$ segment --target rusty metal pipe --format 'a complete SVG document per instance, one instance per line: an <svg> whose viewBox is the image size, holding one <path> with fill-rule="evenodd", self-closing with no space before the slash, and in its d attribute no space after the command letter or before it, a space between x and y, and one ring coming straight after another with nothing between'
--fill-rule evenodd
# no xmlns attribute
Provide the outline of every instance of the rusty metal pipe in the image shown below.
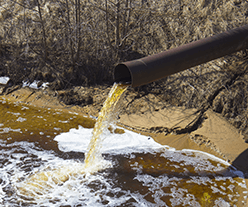
<svg viewBox="0 0 248 207"><path fill-rule="evenodd" d="M197 41L157 54L131 61L121 63L116 66L114 70L114 76L115 82L126 82L130 83L132 87L141 86L165 77L178 72L192 67L235 52L239 51L248 47L248 25L227 31L223 33L219 34Z"/></svg>

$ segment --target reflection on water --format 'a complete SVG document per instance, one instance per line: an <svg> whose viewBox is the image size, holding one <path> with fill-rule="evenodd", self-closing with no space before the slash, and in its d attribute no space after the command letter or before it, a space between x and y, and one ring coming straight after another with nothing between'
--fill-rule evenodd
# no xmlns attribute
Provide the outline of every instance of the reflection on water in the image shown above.
<svg viewBox="0 0 248 207"><path fill-rule="evenodd" d="M152 143L149 148L135 150L140 146L138 144L132 148L128 147L119 148L115 152L111 149L103 154L104 159L112 163L112 167L93 174L80 173L84 158L84 152L76 151L71 151L60 146L60 141L54 141L55 136L64 132L72 139L77 132L84 140L92 133L92 128L84 131L74 129L73 133L68 131L72 128L77 128L79 124L85 127L92 127L95 122L83 118L77 115L58 111L13 105L1 100L0 109L1 116L0 127L0 206L246 206L245 202L247 191L246 186L241 172L235 170L219 160L205 154L189 151L176 151L167 147L154 148ZM47 177L42 184L33 182L33 195L28 194L20 188L27 179L42 172ZM123 141L119 143L125 145L124 137L130 134L130 139L136 140L136 135L127 132L122 135L107 134L106 142L110 143L114 136L119 136ZM48 174L62 168L61 174L65 177L63 183Z"/></svg>

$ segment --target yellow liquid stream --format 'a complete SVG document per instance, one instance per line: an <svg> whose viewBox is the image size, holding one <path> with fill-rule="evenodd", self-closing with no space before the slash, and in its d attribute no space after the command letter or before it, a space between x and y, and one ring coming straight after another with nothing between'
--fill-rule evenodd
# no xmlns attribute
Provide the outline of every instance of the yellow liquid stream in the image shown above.
<svg viewBox="0 0 248 207"><path fill-rule="evenodd" d="M47 169L39 172L32 175L22 182L20 184L17 188L22 195L34 197L35 196L42 195L47 193L51 190L52 186L61 184L65 182L69 179L75 176L80 174L84 174L93 173L103 169L109 166L102 158L100 150L102 141L101 136L104 131L108 129L110 123L114 121L114 115L117 103L123 93L128 87L128 85L117 84L115 83L111 89L107 98L105 101L93 130L93 134L89 145L86 154L84 163L79 163L74 166L63 166L60 168L51 170Z"/></svg>
<svg viewBox="0 0 248 207"><path fill-rule="evenodd" d="M104 131L108 129L109 126L113 121L115 113L116 106L121 96L126 89L127 89L128 85L117 84L115 83L112 88L101 110L94 128L93 131L93 135L87 150L85 161L85 166L86 168L101 160L101 152L100 154L101 143L102 139L100 137L103 133Z"/></svg>

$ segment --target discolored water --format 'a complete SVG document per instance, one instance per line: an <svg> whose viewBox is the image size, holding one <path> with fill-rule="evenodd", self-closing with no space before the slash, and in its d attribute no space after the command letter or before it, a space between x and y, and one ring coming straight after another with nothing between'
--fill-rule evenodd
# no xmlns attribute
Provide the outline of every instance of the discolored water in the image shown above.
<svg viewBox="0 0 248 207"><path fill-rule="evenodd" d="M109 93L107 98L104 103L99 115L95 126L94 127L91 140L89 144L88 149L86 154L85 163L86 168L88 168L93 165L100 162L104 162L104 161L101 156L101 150L100 152L102 142L106 136L105 135L105 134L109 127L112 122L116 119L115 114L116 116L116 106L121 96L125 91L128 87L128 85L124 85L115 83L114 84Z"/></svg>
<svg viewBox="0 0 248 207"><path fill-rule="evenodd" d="M101 151L106 165L100 171L93 173L85 173L84 163L86 151L92 137L94 121L82 117L74 113L67 113L50 109L42 109L9 103L5 100L0 100L0 206L107 206L212 206L246 206L245 202L247 193L247 188L244 181L243 174L216 157L200 152L187 150L177 151L172 148L155 143L152 138L140 135L127 130L122 134L116 134L105 130Z"/></svg>

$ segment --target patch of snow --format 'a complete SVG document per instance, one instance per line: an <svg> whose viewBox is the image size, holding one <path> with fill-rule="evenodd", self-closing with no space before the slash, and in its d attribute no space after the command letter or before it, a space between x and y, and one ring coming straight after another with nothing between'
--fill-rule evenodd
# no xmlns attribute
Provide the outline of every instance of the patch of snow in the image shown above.
<svg viewBox="0 0 248 207"><path fill-rule="evenodd" d="M8 82L10 78L5 76L4 77L0 77L0 84L7 84L7 82Z"/></svg>
<svg viewBox="0 0 248 207"><path fill-rule="evenodd" d="M30 83L26 81L25 83L23 80L23 87L26 87L27 86L34 89L46 89L44 88L48 87L49 82L48 84L48 82L44 83L39 87L38 86L39 81L35 80L34 81L34 82L30 84Z"/></svg>

